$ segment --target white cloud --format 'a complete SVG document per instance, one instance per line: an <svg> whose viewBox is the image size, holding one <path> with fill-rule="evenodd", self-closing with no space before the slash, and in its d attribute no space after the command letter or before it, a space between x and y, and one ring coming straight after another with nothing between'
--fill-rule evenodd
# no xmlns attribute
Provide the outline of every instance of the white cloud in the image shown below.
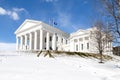
<svg viewBox="0 0 120 80"><path fill-rule="evenodd" d="M23 11L27 11L23 8L13 8L14 11L18 12Z"/></svg>
<svg viewBox="0 0 120 80"><path fill-rule="evenodd" d="M12 12L12 14L10 16L15 20L19 20L19 17L17 13L16 12Z"/></svg>
<svg viewBox="0 0 120 80"><path fill-rule="evenodd" d="M1 7L0 8L0 15L6 15L7 11Z"/></svg>
<svg viewBox="0 0 120 80"><path fill-rule="evenodd" d="M7 10L1 7L0 8L0 15L7 15L14 20L19 20L20 18L19 14L18 16L19 12L25 11L25 12L27 11L23 8L14 8L11 10Z"/></svg>

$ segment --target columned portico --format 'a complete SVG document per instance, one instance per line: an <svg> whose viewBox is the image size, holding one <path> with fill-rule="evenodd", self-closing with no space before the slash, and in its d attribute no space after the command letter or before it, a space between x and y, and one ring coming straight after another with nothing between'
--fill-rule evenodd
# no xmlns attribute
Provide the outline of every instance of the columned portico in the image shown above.
<svg viewBox="0 0 120 80"><path fill-rule="evenodd" d="M15 33L17 37L16 38L16 50L26 51L30 50L29 51L39 50L37 51L42 50L55 50L59 47L57 46L60 45L64 42L60 40L65 37L65 39L68 38L69 35L62 31L47 24L41 21L29 20L25 20L21 26L17 29ZM21 44L20 45L20 46L17 45Z"/></svg>

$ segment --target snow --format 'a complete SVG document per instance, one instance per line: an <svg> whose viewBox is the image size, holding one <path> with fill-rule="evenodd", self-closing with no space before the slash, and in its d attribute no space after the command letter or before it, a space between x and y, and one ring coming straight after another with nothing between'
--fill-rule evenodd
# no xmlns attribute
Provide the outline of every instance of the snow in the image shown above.
<svg viewBox="0 0 120 80"><path fill-rule="evenodd" d="M15 44L13 43L0 43L0 80L120 80L120 57L112 56L116 58L115 60L107 61L103 64L97 63L99 62L97 59L83 58L76 56L69 56L63 55L57 56L54 58L43 57L42 55L39 57L36 56L38 55L34 53L16 52L15 49Z"/></svg>
<svg viewBox="0 0 120 80"><path fill-rule="evenodd" d="M4 52L0 52L0 80L120 80L120 61L108 61L103 64L98 63L98 60L96 59L83 58L76 56L58 56L54 58L42 57L44 56L37 57L37 54L33 53L27 53L23 52L23 53L12 51L14 52L6 52L2 51Z"/></svg>
<svg viewBox="0 0 120 80"><path fill-rule="evenodd" d="M6 43L0 42L0 51L15 51L16 47L15 49L16 44L14 43Z"/></svg>

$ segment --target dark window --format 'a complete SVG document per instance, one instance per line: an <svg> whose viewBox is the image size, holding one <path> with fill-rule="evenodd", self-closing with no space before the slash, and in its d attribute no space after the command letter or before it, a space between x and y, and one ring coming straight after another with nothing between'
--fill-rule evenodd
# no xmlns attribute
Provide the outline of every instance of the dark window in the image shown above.
<svg viewBox="0 0 120 80"><path fill-rule="evenodd" d="M50 45L50 50L52 50L52 47Z"/></svg>
<svg viewBox="0 0 120 80"><path fill-rule="evenodd" d="M63 43L63 39L62 37L61 43Z"/></svg>
<svg viewBox="0 0 120 80"><path fill-rule="evenodd" d="M50 36L50 41L52 41L52 36Z"/></svg>
<svg viewBox="0 0 120 80"><path fill-rule="evenodd" d="M79 38L79 41L83 41L83 38Z"/></svg>
<svg viewBox="0 0 120 80"><path fill-rule="evenodd" d="M87 49L89 49L89 43L87 43Z"/></svg>
<svg viewBox="0 0 120 80"><path fill-rule="evenodd" d="M78 45L76 45L76 51L78 51Z"/></svg>
<svg viewBox="0 0 120 80"><path fill-rule="evenodd" d="M89 37L85 37L85 40L89 40Z"/></svg>
<svg viewBox="0 0 120 80"><path fill-rule="evenodd" d="M66 43L67 45L67 41L66 39Z"/></svg>
<svg viewBox="0 0 120 80"><path fill-rule="evenodd" d="M46 36L45 38L45 44L46 42Z"/></svg>
<svg viewBox="0 0 120 80"><path fill-rule="evenodd" d="M58 35L56 38L56 41L58 41Z"/></svg>
<svg viewBox="0 0 120 80"><path fill-rule="evenodd" d="M75 39L74 38L74 42L77 42L79 40Z"/></svg>
<svg viewBox="0 0 120 80"><path fill-rule="evenodd" d="M81 44L81 50L83 50L83 44Z"/></svg>

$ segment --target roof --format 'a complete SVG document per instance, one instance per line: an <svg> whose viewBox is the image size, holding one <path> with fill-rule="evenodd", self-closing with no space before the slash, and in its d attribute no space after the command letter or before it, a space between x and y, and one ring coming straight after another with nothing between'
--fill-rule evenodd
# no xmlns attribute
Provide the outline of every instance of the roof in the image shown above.
<svg viewBox="0 0 120 80"><path fill-rule="evenodd" d="M26 19L15 32L15 34L19 33L19 32L29 28L40 24L43 22L39 21Z"/></svg>
<svg viewBox="0 0 120 80"><path fill-rule="evenodd" d="M69 37L69 34L65 32L64 32L61 30L57 28L51 26L41 21L32 20L26 19L15 32L15 34L18 34L29 29L33 29L38 28L36 29L42 28L43 30L47 30L52 32L53 33L60 33L65 36L68 37Z"/></svg>

